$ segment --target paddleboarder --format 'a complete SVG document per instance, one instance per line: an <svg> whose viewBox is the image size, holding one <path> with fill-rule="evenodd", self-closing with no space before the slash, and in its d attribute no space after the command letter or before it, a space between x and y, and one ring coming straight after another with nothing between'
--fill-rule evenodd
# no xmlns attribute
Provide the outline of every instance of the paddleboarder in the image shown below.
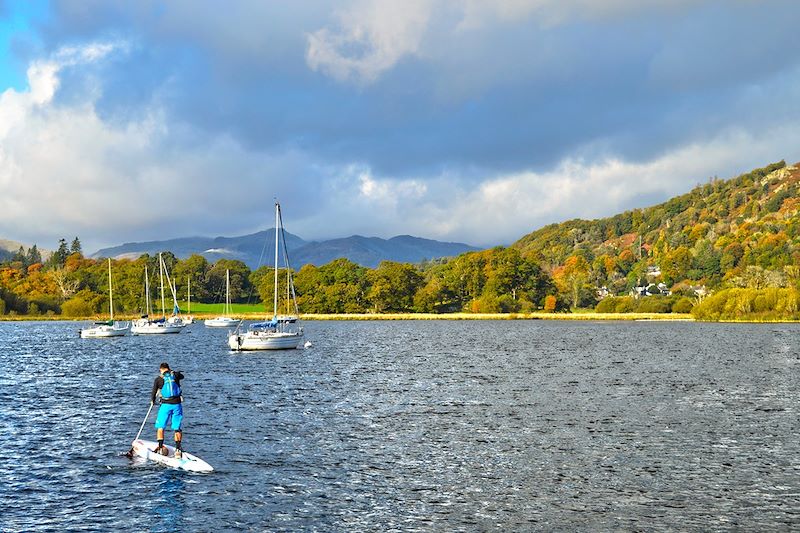
<svg viewBox="0 0 800 533"><path fill-rule="evenodd" d="M151 406L155 404L157 396L161 395L161 402L155 423L158 446L155 451L167 455L168 451L164 444L164 430L167 424L171 422L171 427L174 432L175 446L176 450L175 457L179 459L182 455L181 441L182 437L181 427L183 416L180 381L185 377L180 371L172 371L167 362L162 362L159 369L159 375L155 378L151 395Z"/></svg>

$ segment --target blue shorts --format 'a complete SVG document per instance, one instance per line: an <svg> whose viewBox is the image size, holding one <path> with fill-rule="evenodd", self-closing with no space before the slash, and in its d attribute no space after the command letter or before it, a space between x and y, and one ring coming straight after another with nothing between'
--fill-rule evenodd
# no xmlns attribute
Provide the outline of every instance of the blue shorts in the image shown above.
<svg viewBox="0 0 800 533"><path fill-rule="evenodd" d="M183 416L182 404L161 404L157 416L155 423L155 429L161 429L165 428L171 417L171 429L175 431L180 430Z"/></svg>

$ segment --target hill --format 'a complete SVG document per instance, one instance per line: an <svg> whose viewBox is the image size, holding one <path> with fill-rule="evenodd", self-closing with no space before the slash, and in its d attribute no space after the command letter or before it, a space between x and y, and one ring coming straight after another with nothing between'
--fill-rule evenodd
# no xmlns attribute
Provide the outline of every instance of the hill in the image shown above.
<svg viewBox="0 0 800 533"><path fill-rule="evenodd" d="M19 242L4 239L0 239L0 262L10 260L21 248L26 251L30 248L30 246ZM52 251L44 249L37 249L44 260L45 260L51 255Z"/></svg>
<svg viewBox="0 0 800 533"><path fill-rule="evenodd" d="M110 257L116 259L127 258L134 259L146 253L152 255L166 251L172 252L176 257L184 259L194 254L198 254L207 258L212 263L221 258L241 260L251 268L255 268L258 264L260 258L264 264L265 259L261 257L263 253L269 254L273 247L268 244L274 237L274 229L236 237L192 237L155 241L127 243L117 246L101 249L90 255L91 258ZM287 248L291 251L307 244L303 239L287 232ZM265 243L267 247L265 252Z"/></svg>
<svg viewBox="0 0 800 533"><path fill-rule="evenodd" d="M615 216L593 220L573 220L546 226L523 237L511 245L525 256L536 260L555 275L578 265L595 286L609 284L618 293L644 282L662 281L670 286L682 281L717 286L723 284L746 286L748 276L773 272L780 276L791 276L791 266L800 264L800 220L798 216L800 180L800 170L781 161L728 180L714 178L683 195L654 206L628 211Z"/></svg>
<svg viewBox="0 0 800 533"><path fill-rule="evenodd" d="M299 265L308 264L320 266L339 258L346 258L360 265L372 268L376 267L384 260L409 263L418 263L424 260L456 256L469 251L477 250L477 248L461 243L442 242L405 235L385 239L355 235L350 237L310 243L293 252L293 261Z"/></svg>
<svg viewBox="0 0 800 533"><path fill-rule="evenodd" d="M323 265L339 258L346 258L365 267L375 267L383 260L416 263L429 259L452 256L478 249L465 244L444 242L409 236L399 236L388 239L355 236L318 242L309 242L287 232L287 244L292 265L297 268L306 264ZM236 237L194 237L126 244L99 250L90 257L134 258L146 253L153 255L161 251L170 251L177 257L182 259L194 254L204 255L211 263L221 258L241 260L254 270L259 264L269 263L273 248L274 228L248 235ZM261 258L265 245L267 256Z"/></svg>

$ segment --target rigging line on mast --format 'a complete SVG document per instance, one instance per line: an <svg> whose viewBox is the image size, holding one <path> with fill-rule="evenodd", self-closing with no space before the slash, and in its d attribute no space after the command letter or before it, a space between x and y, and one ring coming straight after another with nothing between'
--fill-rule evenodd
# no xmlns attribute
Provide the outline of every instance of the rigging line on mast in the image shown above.
<svg viewBox="0 0 800 533"><path fill-rule="evenodd" d="M295 289L293 283L293 278L291 273L291 269L288 256L288 249L285 234L285 229L282 220L282 212L278 203L278 211L281 230L281 234L283 238L283 244L284 260L287 270L288 281L287 279L288 286L287 293L290 288L293 302L294 313L299 319L299 310L297 305ZM288 301L287 303L287 313L288 311Z"/></svg>

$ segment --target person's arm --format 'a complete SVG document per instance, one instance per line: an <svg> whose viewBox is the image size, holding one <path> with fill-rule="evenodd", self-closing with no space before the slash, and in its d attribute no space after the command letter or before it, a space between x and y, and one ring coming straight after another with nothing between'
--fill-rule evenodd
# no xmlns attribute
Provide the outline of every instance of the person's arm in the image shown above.
<svg viewBox="0 0 800 533"><path fill-rule="evenodd" d="M154 404L158 390L162 387L163 387L163 377L159 376L155 378L151 394L151 404Z"/></svg>
<svg viewBox="0 0 800 533"><path fill-rule="evenodd" d="M176 381L179 385L180 379L181 381L184 377L184 376L180 371L173 371Z"/></svg>

